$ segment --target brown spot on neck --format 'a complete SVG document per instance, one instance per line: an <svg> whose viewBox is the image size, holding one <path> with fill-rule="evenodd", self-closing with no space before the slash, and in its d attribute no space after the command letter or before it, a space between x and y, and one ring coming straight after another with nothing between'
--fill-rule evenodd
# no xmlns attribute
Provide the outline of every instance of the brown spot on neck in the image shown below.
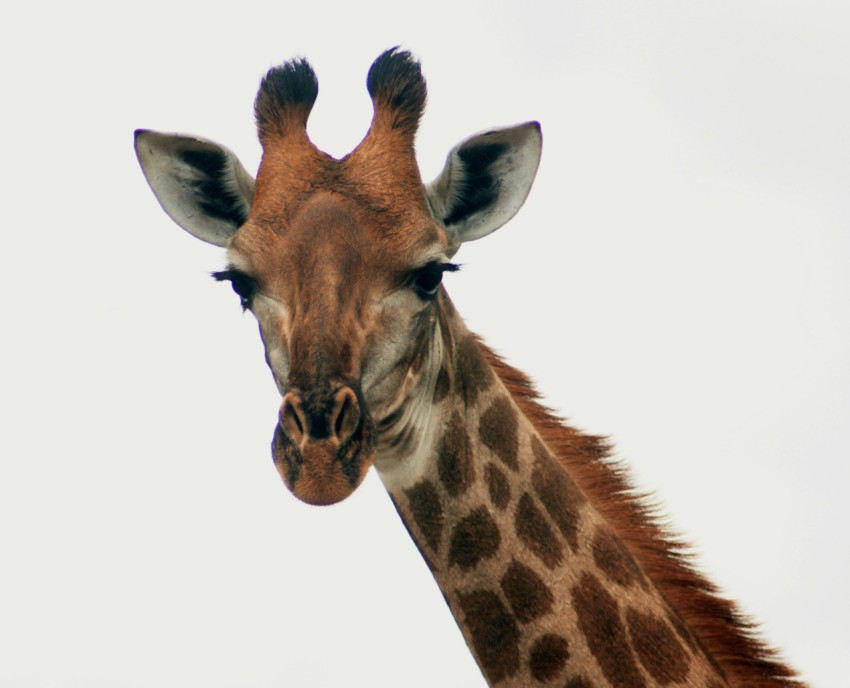
<svg viewBox="0 0 850 688"><path fill-rule="evenodd" d="M466 430L466 425L463 418L459 412L455 411L447 424L441 441L437 459L437 468L440 479L447 491L453 498L465 493L475 478L474 465L470 440Z"/></svg>
<svg viewBox="0 0 850 688"><path fill-rule="evenodd" d="M462 621L469 630L471 643L483 673L490 684L494 684L514 676L520 668L519 641L520 633L515 620L505 607L497 594L487 590L480 590L467 593L458 593L458 602L462 615Z"/></svg>
<svg viewBox="0 0 850 688"><path fill-rule="evenodd" d="M428 545L435 554L439 552L444 524L444 515L442 503L436 489L430 482L423 480L405 491L408 501L409 507L415 523Z"/></svg>
<svg viewBox="0 0 850 688"><path fill-rule="evenodd" d="M452 532L449 553L449 565L459 567L465 570L471 569L483 560L493 557L498 550L501 540L498 528L486 508L482 506L475 510L457 524Z"/></svg>
<svg viewBox="0 0 850 688"><path fill-rule="evenodd" d="M610 530L601 527L597 531L592 543L592 551L595 563L611 581L623 587L628 587L638 582L646 589L646 583L642 573L632 556Z"/></svg>
<svg viewBox="0 0 850 688"><path fill-rule="evenodd" d="M508 397L502 396L495 400L482 415L479 424L479 433L482 443L487 447L506 465L514 471L518 470L518 425L516 412Z"/></svg>
<svg viewBox="0 0 850 688"><path fill-rule="evenodd" d="M550 569L557 567L563 560L563 547L541 512L536 505L530 494L525 493L520 497L517 507L515 518L515 525L517 536L531 551L538 558Z"/></svg>
<svg viewBox="0 0 850 688"><path fill-rule="evenodd" d="M485 477L491 501L495 508L502 511L508 506L511 496L511 492L509 482L504 473L494 463L488 463L485 467Z"/></svg>
<svg viewBox="0 0 850 688"><path fill-rule="evenodd" d="M550 681L558 676L563 670L570 655L567 640L561 636L554 634L545 634L536 640L530 650L529 667L532 676L537 680L543 682Z"/></svg>
<svg viewBox="0 0 850 688"><path fill-rule="evenodd" d="M474 406L480 393L489 388L493 381L493 374L490 366L485 359L474 337L470 335L458 341L456 349L456 371L457 377L456 381L463 396L465 405L470 407Z"/></svg>
<svg viewBox="0 0 850 688"><path fill-rule="evenodd" d="M690 660L676 636L665 621L652 615L629 609L626 616L629 633L636 653L647 672L662 686L683 681L688 676Z"/></svg>
<svg viewBox="0 0 850 688"><path fill-rule="evenodd" d="M538 437L534 436L532 442L533 452L535 456L535 466L532 478L534 488L545 508L574 552L578 549L578 508L587 500L564 470L555 462Z"/></svg>
<svg viewBox="0 0 850 688"><path fill-rule="evenodd" d="M534 570L520 562L513 560L502 577L500 585L513 611L520 623L526 624L548 613L552 610L555 601L554 596L549 588Z"/></svg>
<svg viewBox="0 0 850 688"><path fill-rule="evenodd" d="M590 650L607 680L614 686L628 686L634 688L644 688L645 682L636 664L621 618L617 602L602 586L598 580L586 572L572 591L572 600L577 615L578 625L585 637Z"/></svg>

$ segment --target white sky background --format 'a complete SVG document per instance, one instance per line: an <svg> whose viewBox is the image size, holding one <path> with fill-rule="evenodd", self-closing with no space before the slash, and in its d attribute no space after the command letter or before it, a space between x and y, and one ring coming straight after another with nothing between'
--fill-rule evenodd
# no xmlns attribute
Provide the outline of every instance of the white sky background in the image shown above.
<svg viewBox="0 0 850 688"><path fill-rule="evenodd" d="M447 277L448 290L473 329L537 381L550 403L580 427L612 437L644 488L655 490L676 527L697 545L702 567L764 624L767 637L818 686L845 686L848 639L850 371L850 13L845 2L430 2L415 13L400 3L258 3L247 0L218 10L209 3L50 3L6 10L0 33L4 223L0 383L0 687L483 686L482 680L429 573L405 532L375 475L348 501L324 510L301 505L286 491L273 468L269 447L279 403L251 316L242 316L235 295L207 275L224 264L219 250L196 241L166 218L145 183L132 151L132 130L139 127L196 133L232 147L252 171L260 159L250 110L258 81L268 67L296 55L308 56L319 75L320 95L308 128L317 145L340 156L358 144L372 115L364 78L373 58L398 43L420 56L431 94L417 145L424 178L436 176L450 147L476 130L538 118L544 131L543 159L533 193L516 219L497 233L460 251L464 271Z"/></svg>

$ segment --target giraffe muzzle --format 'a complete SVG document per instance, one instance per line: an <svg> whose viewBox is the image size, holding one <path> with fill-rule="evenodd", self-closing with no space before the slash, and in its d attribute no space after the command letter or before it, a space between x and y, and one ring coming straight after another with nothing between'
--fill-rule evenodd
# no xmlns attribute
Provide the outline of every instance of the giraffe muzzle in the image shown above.
<svg viewBox="0 0 850 688"><path fill-rule="evenodd" d="M344 385L332 390L290 390L284 395L272 445L275 464L287 487L301 500L314 505L327 505L337 503L351 494L362 481L374 459L376 439L375 425L356 387L351 385Z"/></svg>

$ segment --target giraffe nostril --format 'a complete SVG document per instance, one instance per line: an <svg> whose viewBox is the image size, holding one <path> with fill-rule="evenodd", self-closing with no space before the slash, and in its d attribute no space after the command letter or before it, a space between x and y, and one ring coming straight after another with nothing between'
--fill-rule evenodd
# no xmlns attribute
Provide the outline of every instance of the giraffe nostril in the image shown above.
<svg viewBox="0 0 850 688"><path fill-rule="evenodd" d="M341 444L350 439L357 431L361 424L363 414L355 391L350 386L343 386L332 394L314 395L293 391L287 392L284 396L279 414L279 426L288 439L297 446L303 448L306 443L332 438Z"/></svg>
<svg viewBox="0 0 850 688"><path fill-rule="evenodd" d="M282 429L296 445L300 445L305 438L306 430L306 424L300 402L297 396L290 391L284 397L279 416L279 422Z"/></svg>
<svg viewBox="0 0 850 688"><path fill-rule="evenodd" d="M332 425L334 433L341 443L350 438L356 430L359 424L361 416L360 406L355 393L352 388L347 386L339 389L334 396L333 418Z"/></svg>

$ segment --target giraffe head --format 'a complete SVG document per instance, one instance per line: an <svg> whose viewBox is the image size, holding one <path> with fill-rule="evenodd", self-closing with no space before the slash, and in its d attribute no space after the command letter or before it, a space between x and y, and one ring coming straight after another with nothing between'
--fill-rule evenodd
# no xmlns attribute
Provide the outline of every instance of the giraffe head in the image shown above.
<svg viewBox="0 0 850 688"><path fill-rule="evenodd" d="M414 154L414 138L427 96L419 66L408 53L394 49L383 53L372 65L366 82L375 110L368 134L353 152L338 161L313 146L305 127L319 88L312 68L303 60L290 61L266 73L254 104L263 155L256 182L229 149L197 137L136 131L136 151L146 178L164 209L181 227L202 240L227 248L228 267L213 276L230 282L245 308L257 317L268 363L283 399L272 445L275 463L285 483L299 499L315 504L330 504L344 499L361 483L378 450L379 430L389 427L431 374L424 362L433 348L438 309L445 298L440 284L443 273L457 268L449 261L463 242L483 237L509 220L525 201L539 162L541 142L539 125L533 122L479 134L459 144L449 154L444 170L433 183L423 186Z"/></svg>

